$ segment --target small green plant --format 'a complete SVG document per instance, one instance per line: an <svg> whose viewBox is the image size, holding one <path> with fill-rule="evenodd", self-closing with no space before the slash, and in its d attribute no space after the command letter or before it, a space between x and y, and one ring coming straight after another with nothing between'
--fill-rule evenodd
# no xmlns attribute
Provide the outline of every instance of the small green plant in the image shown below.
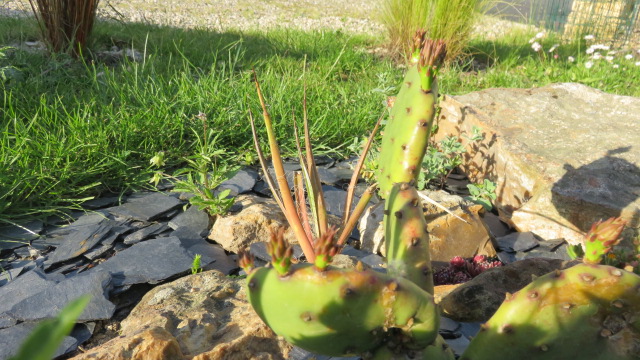
<svg viewBox="0 0 640 360"><path fill-rule="evenodd" d="M49 360L53 358L56 351L66 336L70 333L74 326L77 318L81 315L84 309L88 304L91 298L89 295L84 295L70 302L59 314L56 318L42 321L23 343L17 354L8 360Z"/></svg>
<svg viewBox="0 0 640 360"><path fill-rule="evenodd" d="M193 205L207 212L212 216L225 214L234 202L234 198L230 196L231 189L216 190L221 183L229 178L238 170L238 166L231 166L223 159L231 155L227 151L217 146L217 140L220 134L216 134L208 128L207 117L203 112L196 117L201 120L203 125L203 132L202 136L194 130L197 153L183 159L187 166L174 172L173 175L169 175L160 170L156 171L150 181L156 185L164 178L175 182L174 192L186 192L194 195L188 201ZM158 168L165 165L165 152L159 152L150 159L151 167Z"/></svg>
<svg viewBox="0 0 640 360"><path fill-rule="evenodd" d="M8 59L7 58L6 52L12 49L11 47L5 46L4 47L0 47L0 82L6 82L10 77L8 74L12 71L18 71L15 67L11 65L7 65L3 64L4 60Z"/></svg>
<svg viewBox="0 0 640 360"><path fill-rule="evenodd" d="M201 255L199 254L195 254L195 255L192 262L191 269L192 274L196 274L202 272L203 270L201 266Z"/></svg>
<svg viewBox="0 0 640 360"><path fill-rule="evenodd" d="M491 201L496 199L496 184L488 179L484 179L482 183L476 184L468 184L467 187L471 195L466 198L475 203L483 206L487 211L491 211L493 207Z"/></svg>

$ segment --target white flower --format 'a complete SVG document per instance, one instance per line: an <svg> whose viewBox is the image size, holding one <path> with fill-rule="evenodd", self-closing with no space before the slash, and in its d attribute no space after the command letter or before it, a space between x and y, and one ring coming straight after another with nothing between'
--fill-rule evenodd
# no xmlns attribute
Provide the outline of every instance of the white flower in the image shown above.
<svg viewBox="0 0 640 360"><path fill-rule="evenodd" d="M638 48L637 53L640 54L640 49L639 50Z"/></svg>
<svg viewBox="0 0 640 360"><path fill-rule="evenodd" d="M548 52L551 53L556 50L559 46L559 44L554 44L549 50Z"/></svg>
<svg viewBox="0 0 640 360"><path fill-rule="evenodd" d="M587 35L583 38L586 40L591 40L595 39L594 35L593 35L589 34L591 35Z"/></svg>
<svg viewBox="0 0 640 360"><path fill-rule="evenodd" d="M545 34L543 30L542 32L537 33L535 36L536 39L540 39L544 37Z"/></svg>
<svg viewBox="0 0 640 360"><path fill-rule="evenodd" d="M593 66L593 62L589 61L587 62L585 62L584 66L588 69L589 69Z"/></svg>
<svg viewBox="0 0 640 360"><path fill-rule="evenodd" d="M530 45L531 44L536 40L535 36L533 39L532 37L529 41Z"/></svg>
<svg viewBox="0 0 640 360"><path fill-rule="evenodd" d="M614 55L618 52L614 51L610 51L606 54L609 55Z"/></svg>
<svg viewBox="0 0 640 360"><path fill-rule="evenodd" d="M636 61L638 62L635 62L635 66L640 66L640 61Z"/></svg>
<svg viewBox="0 0 640 360"><path fill-rule="evenodd" d="M592 57L594 60L598 60L602 58L602 56L599 52L595 52L592 56Z"/></svg>
<svg viewBox="0 0 640 360"><path fill-rule="evenodd" d="M606 56L605 59L606 60L610 62L613 61L614 57L612 56Z"/></svg>
<svg viewBox="0 0 640 360"><path fill-rule="evenodd" d="M628 60L629 60L633 59L633 55L631 54L627 54L626 56L625 54L625 59Z"/></svg>
<svg viewBox="0 0 640 360"><path fill-rule="evenodd" d="M617 69L618 67L619 69L619 64L613 64L613 68Z"/></svg>
<svg viewBox="0 0 640 360"><path fill-rule="evenodd" d="M537 42L534 42L531 47L532 47L533 50L537 52L541 50L542 49L542 45Z"/></svg>
<svg viewBox="0 0 640 360"><path fill-rule="evenodd" d="M572 63L575 61L575 58L571 56L568 56L567 60Z"/></svg>
<svg viewBox="0 0 640 360"><path fill-rule="evenodd" d="M595 49L596 48L590 47L586 50L587 55L588 54L590 54L594 53Z"/></svg>

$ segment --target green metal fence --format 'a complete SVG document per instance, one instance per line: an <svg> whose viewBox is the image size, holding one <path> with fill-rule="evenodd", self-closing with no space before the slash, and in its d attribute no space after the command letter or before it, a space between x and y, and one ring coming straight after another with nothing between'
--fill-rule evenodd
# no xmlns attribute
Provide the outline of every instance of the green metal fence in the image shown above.
<svg viewBox="0 0 640 360"><path fill-rule="evenodd" d="M590 34L594 35L598 41L623 44L640 40L640 23L639 19L640 5L640 0L532 0L531 17L534 22L548 29L560 32L567 38L573 38Z"/></svg>

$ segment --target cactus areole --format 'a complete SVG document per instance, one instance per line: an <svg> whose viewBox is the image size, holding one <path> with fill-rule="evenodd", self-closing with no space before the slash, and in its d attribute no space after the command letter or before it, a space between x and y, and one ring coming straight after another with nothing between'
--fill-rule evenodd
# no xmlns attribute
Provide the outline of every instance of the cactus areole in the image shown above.
<svg viewBox="0 0 640 360"><path fill-rule="evenodd" d="M363 269L348 270L331 267L321 271L311 264L292 265L288 275L280 276L274 268L257 268L248 277L248 300L265 323L291 343L310 351L333 356L343 356L361 354L372 354L380 348L387 347L396 352L423 349L432 344L438 335L439 313L432 296L411 282L402 278L394 279L382 273Z"/></svg>

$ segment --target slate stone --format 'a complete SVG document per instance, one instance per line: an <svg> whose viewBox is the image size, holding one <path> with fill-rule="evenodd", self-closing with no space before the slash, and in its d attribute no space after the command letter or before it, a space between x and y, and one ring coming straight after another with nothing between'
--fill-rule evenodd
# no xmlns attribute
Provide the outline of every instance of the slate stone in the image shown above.
<svg viewBox="0 0 640 360"><path fill-rule="evenodd" d="M94 331L96 326L96 322L89 322L85 323L77 323L69 335L75 339L77 344L76 347L90 339Z"/></svg>
<svg viewBox="0 0 640 360"><path fill-rule="evenodd" d="M385 264L384 258L376 254L370 254L360 259L361 262L369 266L375 270L378 269L382 269L387 270L381 265Z"/></svg>
<svg viewBox="0 0 640 360"><path fill-rule="evenodd" d="M130 197L127 202L119 206L113 207L106 209L111 213L127 217L138 220L147 221L152 221L158 218L164 214L182 205L182 202L174 197L166 195L162 193L151 193L149 194L142 194Z"/></svg>
<svg viewBox="0 0 640 360"><path fill-rule="evenodd" d="M204 271L216 269L226 275L233 273L239 266L236 260L231 256L227 255L223 248L217 244L210 244L203 240L203 243L194 245L188 248L189 252L193 254L200 254L202 257L202 266Z"/></svg>
<svg viewBox="0 0 640 360"><path fill-rule="evenodd" d="M100 242L104 237L108 235L111 229L116 223L109 219L104 219L96 224L85 226L67 235L63 243L57 247L55 251L50 254L45 266L47 268L59 263L69 260L82 255Z"/></svg>
<svg viewBox="0 0 640 360"><path fill-rule="evenodd" d="M447 317L441 315L440 320L440 330L456 331L461 327L460 323Z"/></svg>
<svg viewBox="0 0 640 360"><path fill-rule="evenodd" d="M189 228L193 232L199 234L204 237L208 233L210 220L209 215L205 211L201 210L196 206L190 206L187 210L180 214L168 222L169 227L175 230L179 228Z"/></svg>
<svg viewBox="0 0 640 360"><path fill-rule="evenodd" d="M336 179L337 177L337 183L346 183L348 184L351 180L353 173L353 169L347 168L346 168L333 167L329 169L332 174Z"/></svg>
<svg viewBox="0 0 640 360"><path fill-rule="evenodd" d="M165 223L157 223L138 230L128 235L124 239L124 244L131 245L135 244L161 232L168 228Z"/></svg>
<svg viewBox="0 0 640 360"><path fill-rule="evenodd" d="M232 192L230 194L233 196L240 194L246 193L251 191L255 185L258 178L258 173L254 169L247 167L240 170L229 179L221 183L216 189L216 194L224 190L228 189Z"/></svg>
<svg viewBox="0 0 640 360"><path fill-rule="evenodd" d="M105 270L111 273L116 287L127 285L142 283L147 283L154 284L179 274L189 271L193 260L191 255L182 245L180 241L177 237L171 236L171 237L151 239L134 245L127 249L123 250L93 269L98 270Z"/></svg>
<svg viewBox="0 0 640 360"><path fill-rule="evenodd" d="M449 339L445 340L447 344L448 344L455 355L460 356L461 356L464 351L466 350L470 343L470 340L464 336L463 336L453 339Z"/></svg>
<svg viewBox="0 0 640 360"><path fill-rule="evenodd" d="M251 253L255 258L266 262L270 262L271 258L267 251L267 243L265 242L257 242L251 244L249 249Z"/></svg>
<svg viewBox="0 0 640 360"><path fill-rule="evenodd" d="M550 248L546 246L540 246L527 252L519 252L515 254L516 260L521 260L535 258L560 259L561 260L571 260L566 250L567 245L563 244L554 251Z"/></svg>
<svg viewBox="0 0 640 360"><path fill-rule="evenodd" d="M497 244L500 250L506 251L517 252L523 252L534 248L539 245L539 242L535 236L532 232L515 232L508 235L500 237L496 239Z"/></svg>
<svg viewBox="0 0 640 360"><path fill-rule="evenodd" d="M336 216L340 217L343 215L346 196L347 192L343 190L333 187L324 185L322 188L324 194L326 205L327 212ZM359 198L354 196L354 199L352 205L352 210L359 200Z"/></svg>
<svg viewBox="0 0 640 360"><path fill-rule="evenodd" d="M332 185L334 186L338 184L340 180L337 176L335 176L332 170L320 167L317 168L317 169L320 180L322 184Z"/></svg>
<svg viewBox="0 0 640 360"><path fill-rule="evenodd" d="M0 287L0 314L7 312L15 305L57 284L57 281L51 280L39 269L34 269L18 277L4 286Z"/></svg>
<svg viewBox="0 0 640 360"><path fill-rule="evenodd" d="M83 208L91 210L95 210L100 209L111 206L117 205L120 201L120 197L116 196L111 197L103 197L90 200L86 201L81 204Z"/></svg>
<svg viewBox="0 0 640 360"><path fill-rule="evenodd" d="M79 268L86 264L87 261L83 258L78 258L61 265L58 267L52 267L47 271L51 271L46 275L57 274L67 274L78 268Z"/></svg>
<svg viewBox="0 0 640 360"><path fill-rule="evenodd" d="M102 244L93 248L84 254L83 255L84 258L91 261L96 259L100 257L106 253L113 248L113 244Z"/></svg>
<svg viewBox="0 0 640 360"><path fill-rule="evenodd" d="M14 268L6 270L2 272L0 272L0 286L2 286L14 280L25 270L26 270L25 267L20 267L18 268Z"/></svg>
<svg viewBox="0 0 640 360"><path fill-rule="evenodd" d="M511 263L517 260L516 257L516 253L513 252L501 251L496 253L499 260L505 264Z"/></svg>
<svg viewBox="0 0 640 360"><path fill-rule="evenodd" d="M12 225L0 227L0 250L11 248L11 243L6 243L6 241L18 241L22 243L38 238L44 227L43 221L36 220L24 224Z"/></svg>
<svg viewBox="0 0 640 360"><path fill-rule="evenodd" d="M109 301L107 297L111 287L111 274L105 271L91 271L80 275L72 277L44 289L40 292L27 298L13 305L7 313L14 318L24 321L35 321L54 317L72 300L86 294L91 295L91 299L78 319L79 322L110 319L115 311L115 305Z"/></svg>
<svg viewBox="0 0 640 360"><path fill-rule="evenodd" d="M478 322L460 322L461 327L457 330L460 331L466 338L470 340L477 335L480 330L481 326L482 323Z"/></svg>
<svg viewBox="0 0 640 360"><path fill-rule="evenodd" d="M261 180L257 182L253 189L254 192L262 196L267 197L272 197L272 193L271 190L266 182Z"/></svg>
<svg viewBox="0 0 640 360"><path fill-rule="evenodd" d="M5 313L6 314L0 314L0 329L4 329L13 326L17 324L17 320L10 316Z"/></svg>
<svg viewBox="0 0 640 360"><path fill-rule="evenodd" d="M6 359L15 355L24 341L31 333L37 327L38 323L32 322L25 322L0 331L0 359ZM64 338L62 343L54 355L55 358L74 350L77 346L77 340L70 336Z"/></svg>
<svg viewBox="0 0 640 360"><path fill-rule="evenodd" d="M341 254L355 257L359 259L363 258L368 255L368 253L354 248L354 247L347 245L345 245L342 250Z"/></svg>
<svg viewBox="0 0 640 360"><path fill-rule="evenodd" d="M84 229L88 227L93 227L98 224L109 218L108 212L102 210L83 213L77 219L70 224L53 229L47 231L47 237L64 236L76 231ZM56 239L52 239L49 241L56 241ZM59 240L63 241L64 239ZM60 244L61 242L57 243Z"/></svg>
<svg viewBox="0 0 640 360"><path fill-rule="evenodd" d="M24 246L17 248L13 249L14 254L19 258L27 258L31 256L32 256L32 251L30 246ZM35 249L32 250L35 251Z"/></svg>

